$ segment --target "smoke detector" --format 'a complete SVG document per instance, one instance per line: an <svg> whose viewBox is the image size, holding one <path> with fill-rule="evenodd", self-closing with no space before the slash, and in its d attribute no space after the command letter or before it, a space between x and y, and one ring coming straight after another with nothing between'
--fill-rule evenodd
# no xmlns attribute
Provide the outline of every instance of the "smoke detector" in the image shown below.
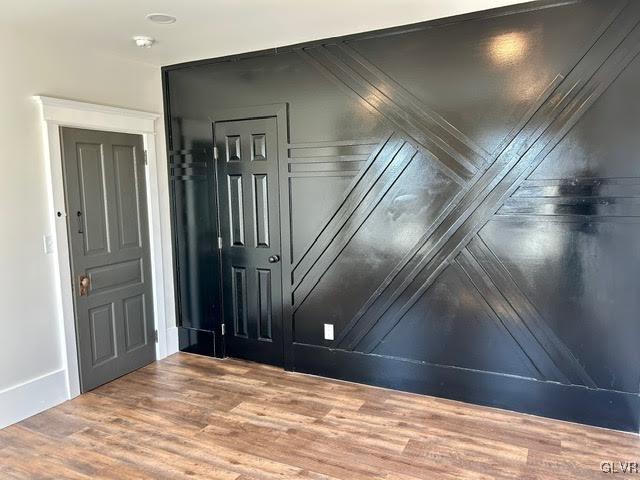
<svg viewBox="0 0 640 480"><path fill-rule="evenodd" d="M138 35L133 37L133 40L138 47L143 48L149 48L155 43L155 39L151 37L142 35Z"/></svg>
<svg viewBox="0 0 640 480"><path fill-rule="evenodd" d="M171 24L176 22L176 17L167 14L161 13L151 13L145 16L150 21L154 23L161 24Z"/></svg>

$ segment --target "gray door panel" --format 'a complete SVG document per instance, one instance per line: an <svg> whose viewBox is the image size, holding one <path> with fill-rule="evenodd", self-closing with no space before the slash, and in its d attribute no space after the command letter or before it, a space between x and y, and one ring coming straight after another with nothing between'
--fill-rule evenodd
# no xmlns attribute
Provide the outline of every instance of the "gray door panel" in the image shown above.
<svg viewBox="0 0 640 480"><path fill-rule="evenodd" d="M74 291L74 300L79 361L82 391L87 391L150 363L155 359L154 328L143 147L141 136L67 128L61 128L63 161ZM84 276L88 281L88 290L83 294L81 280Z"/></svg>

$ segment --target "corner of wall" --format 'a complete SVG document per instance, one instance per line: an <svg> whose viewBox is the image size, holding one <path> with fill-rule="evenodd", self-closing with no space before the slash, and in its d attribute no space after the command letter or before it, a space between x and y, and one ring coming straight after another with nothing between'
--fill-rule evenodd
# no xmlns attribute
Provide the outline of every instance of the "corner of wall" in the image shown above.
<svg viewBox="0 0 640 480"><path fill-rule="evenodd" d="M166 352L167 356L173 355L179 351L178 327L172 326L167 329L167 339L166 337L167 345Z"/></svg>

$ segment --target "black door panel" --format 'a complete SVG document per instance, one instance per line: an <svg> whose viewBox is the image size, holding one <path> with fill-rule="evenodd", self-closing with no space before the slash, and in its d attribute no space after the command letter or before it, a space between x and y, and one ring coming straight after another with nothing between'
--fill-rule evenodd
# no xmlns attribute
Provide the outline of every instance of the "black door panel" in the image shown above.
<svg viewBox="0 0 640 480"><path fill-rule="evenodd" d="M277 127L275 117L261 119L221 122L214 124L215 144L218 152L217 171L220 210L219 214L220 224L224 320L226 331L225 346L227 355L282 366L282 302L280 252Z"/></svg>

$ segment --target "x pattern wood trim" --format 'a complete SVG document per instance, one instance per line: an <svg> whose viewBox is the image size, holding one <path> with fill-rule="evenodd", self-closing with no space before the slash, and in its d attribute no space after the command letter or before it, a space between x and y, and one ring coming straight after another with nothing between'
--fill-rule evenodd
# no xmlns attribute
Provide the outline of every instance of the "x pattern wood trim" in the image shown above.
<svg viewBox="0 0 640 480"><path fill-rule="evenodd" d="M558 76L504 142L495 156L490 155L433 112L419 102L349 45L344 43L300 50L300 55L388 121L396 131L370 158L363 174L355 181L342 204L293 271L294 311L300 307L358 229L411 160L418 154L438 164L447 175L460 186L458 193L416 244L385 279L333 342L333 347L371 353L392 330L447 266L456 260L470 276L489 304L501 312L498 316L543 379L594 386L593 381L565 345L544 325L544 321L513 281L509 279L477 235L480 230L494 215L528 211L537 188L544 188L526 179L640 51L640 4L631 1L595 34L593 41L566 77ZM622 202L636 213L637 198ZM365 197L375 200L363 203ZM535 324L536 335L530 332Z"/></svg>

